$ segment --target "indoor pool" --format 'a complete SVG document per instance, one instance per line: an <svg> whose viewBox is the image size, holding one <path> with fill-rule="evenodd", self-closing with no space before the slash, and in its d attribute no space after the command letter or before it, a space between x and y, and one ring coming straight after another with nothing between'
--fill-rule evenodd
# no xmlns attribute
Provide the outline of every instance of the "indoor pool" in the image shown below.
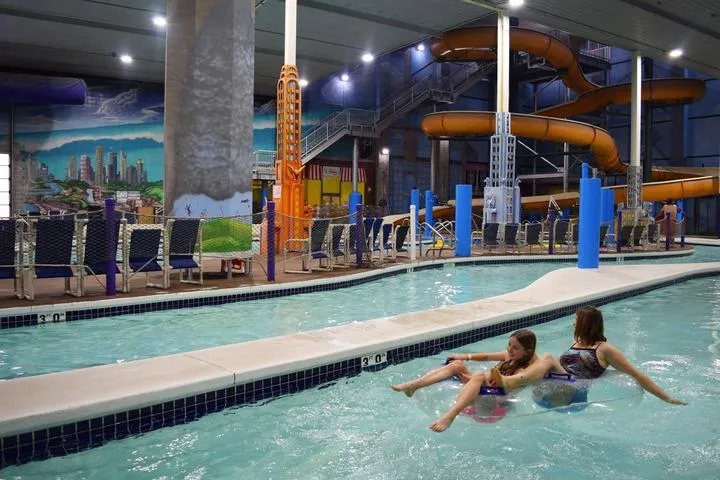
<svg viewBox="0 0 720 480"><path fill-rule="evenodd" d="M192 308L19 328L4 330L0 335L0 380L165 355L316 329L386 316L477 300L513 291L526 286L549 271L577 264L569 263L534 263L456 267L452 266L398 275L349 288L210 307ZM707 261L716 258L720 250L712 247L699 247L693 256L662 260L645 260L644 263L680 263Z"/></svg>
<svg viewBox="0 0 720 480"><path fill-rule="evenodd" d="M391 390L388 385L416 376L439 365L445 355L415 360L339 381L334 385L280 398L262 405L239 407L203 417L199 421L113 442L94 450L2 470L6 478L106 479L110 478L367 479L442 479L475 478L500 479L693 478L717 478L720 462L720 279L712 278L689 281L603 307L607 337L625 353L629 360L671 394L687 401L689 406L671 406L646 393L636 408L605 415L586 416L582 414L529 416L527 423L480 425L458 420L448 431L438 434L427 429L432 420L415 401ZM540 350L558 354L570 344L573 318L567 317L535 327ZM505 348L506 335L465 347L461 351L493 351ZM491 364L474 363L475 369Z"/></svg>

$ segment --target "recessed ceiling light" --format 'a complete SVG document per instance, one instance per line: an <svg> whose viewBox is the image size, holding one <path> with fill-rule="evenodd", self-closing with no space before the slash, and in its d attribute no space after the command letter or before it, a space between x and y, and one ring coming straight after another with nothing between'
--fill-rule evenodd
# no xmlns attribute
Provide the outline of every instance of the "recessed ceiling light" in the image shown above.
<svg viewBox="0 0 720 480"><path fill-rule="evenodd" d="M302 78L300 79L299 80L299 86L302 88L304 88L308 86L309 82L307 79L303 78Z"/></svg>
<svg viewBox="0 0 720 480"><path fill-rule="evenodd" d="M385 147L383 147L381 151L382 154L384 155L388 155L390 151L389 148Z"/></svg>
<svg viewBox="0 0 720 480"><path fill-rule="evenodd" d="M364 63L371 63L374 59L375 58L373 54L369 53L364 53L361 58Z"/></svg>
<svg viewBox="0 0 720 480"><path fill-rule="evenodd" d="M524 5L524 0L509 0L508 2L508 6L511 8L518 8Z"/></svg>
<svg viewBox="0 0 720 480"><path fill-rule="evenodd" d="M423 52L425 49L425 45L421 43L416 46L416 47L418 51Z"/></svg>
<svg viewBox="0 0 720 480"><path fill-rule="evenodd" d="M165 17L160 15L155 15L152 20L154 25L158 27L165 27L167 23L167 21Z"/></svg>
<svg viewBox="0 0 720 480"><path fill-rule="evenodd" d="M345 82L349 81L350 78L348 74L347 73L343 73L340 78L341 80L341 81Z"/></svg>
<svg viewBox="0 0 720 480"><path fill-rule="evenodd" d="M668 56L671 58L677 58L682 56L684 52L679 47L668 52Z"/></svg>
<svg viewBox="0 0 720 480"><path fill-rule="evenodd" d="M134 60L132 56L125 54L119 57L121 62L125 64L131 64L133 61Z"/></svg>

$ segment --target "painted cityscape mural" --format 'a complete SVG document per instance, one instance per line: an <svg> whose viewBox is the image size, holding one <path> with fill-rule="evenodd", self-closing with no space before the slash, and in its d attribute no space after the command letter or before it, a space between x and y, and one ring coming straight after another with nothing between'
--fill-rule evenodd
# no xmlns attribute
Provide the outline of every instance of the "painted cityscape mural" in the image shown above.
<svg viewBox="0 0 720 480"><path fill-rule="evenodd" d="M161 86L110 82L100 83L88 82L89 91L85 106L36 106L18 107L16 112L13 186L15 199L23 198L22 211L38 212L83 210L102 203L105 198L117 198L119 208L142 206L161 206L163 198L163 94ZM15 209L20 209L17 201Z"/></svg>

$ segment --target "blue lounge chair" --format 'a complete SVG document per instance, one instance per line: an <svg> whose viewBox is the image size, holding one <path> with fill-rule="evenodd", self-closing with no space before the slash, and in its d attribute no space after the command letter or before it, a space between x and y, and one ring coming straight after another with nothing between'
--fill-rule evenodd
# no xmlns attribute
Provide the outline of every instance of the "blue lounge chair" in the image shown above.
<svg viewBox="0 0 720 480"><path fill-rule="evenodd" d="M34 300L34 279L57 278L65 278L65 293L71 294L70 280L74 275L72 267L73 263L73 243L76 237L76 225L73 217L62 217L60 218L41 218L31 223L29 237L35 241L30 241L27 290L24 297L30 300Z"/></svg>
<svg viewBox="0 0 720 480"><path fill-rule="evenodd" d="M124 225L122 246L123 252L123 292L128 293L130 289L129 281L136 274L145 272L146 276L146 285L153 285L148 282L150 272L162 272L162 268L159 263L160 253L160 244L164 229L161 225L149 224L151 225L134 225L132 226Z"/></svg>
<svg viewBox="0 0 720 480"><path fill-rule="evenodd" d="M332 266L330 260L330 253L327 242L327 237L331 219L313 219L309 229L308 238L302 239L287 239L283 248L285 269L285 273L310 273L315 270L328 271L332 270ZM292 270L288 269L287 253L300 253L302 265L301 270ZM310 264L310 260L318 260L318 266L313 268Z"/></svg>
<svg viewBox="0 0 720 480"><path fill-rule="evenodd" d="M85 291L84 280L86 276L93 276L101 286L105 286L100 277L107 275L107 261L116 257L119 238L120 224L124 222L116 220L113 245L109 246L107 223L105 219L99 216L94 216L82 224L84 228L79 228L79 240L78 244L82 246L77 264L77 276L78 280L76 296L83 296ZM122 273L116 264L115 273Z"/></svg>
<svg viewBox="0 0 720 480"><path fill-rule="evenodd" d="M152 284L150 286L166 289L170 287L170 273L173 269L179 271L181 283L203 284L202 252L201 219L169 219L166 225L163 244L169 246L163 249L162 263L163 279L162 284L158 285ZM192 269L198 269L199 280L192 280ZM196 245L199 245L197 262L195 258ZM187 272L187 278L183 279L183 271Z"/></svg>
<svg viewBox="0 0 720 480"><path fill-rule="evenodd" d="M493 248L499 248L500 244L498 240L498 235L499 223L484 223L482 230L482 243L481 248L489 250Z"/></svg>
<svg viewBox="0 0 720 480"><path fill-rule="evenodd" d="M13 279L13 293L18 298L23 298L22 287L22 277L20 267L20 260L22 253L22 249L16 249L16 245L22 245L22 242L16 242L16 238L18 226L15 220L11 219L0 220L0 279L6 280Z"/></svg>
<svg viewBox="0 0 720 480"><path fill-rule="evenodd" d="M348 252L348 235L346 235L347 225L345 224L333 224L331 227L331 245L330 250L333 263L333 268L347 268L351 267ZM338 257L342 257L342 261L338 261Z"/></svg>

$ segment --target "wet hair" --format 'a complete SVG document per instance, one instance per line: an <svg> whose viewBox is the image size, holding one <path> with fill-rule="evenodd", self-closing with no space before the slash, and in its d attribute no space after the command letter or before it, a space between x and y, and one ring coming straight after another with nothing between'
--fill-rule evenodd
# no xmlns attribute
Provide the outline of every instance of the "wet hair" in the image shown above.
<svg viewBox="0 0 720 480"><path fill-rule="evenodd" d="M603 331L604 327L603 315L598 309L592 306L588 306L579 309L576 313L576 319L574 331L574 337L576 341L586 344L593 344L602 341L607 341Z"/></svg>
<svg viewBox="0 0 720 480"><path fill-rule="evenodd" d="M522 329L511 334L511 338L515 338L526 351L525 355L519 361L507 360L499 363L497 367L501 375L505 376L512 375L518 370L521 369L526 368L534 355L537 343L535 334L531 331L527 329Z"/></svg>

